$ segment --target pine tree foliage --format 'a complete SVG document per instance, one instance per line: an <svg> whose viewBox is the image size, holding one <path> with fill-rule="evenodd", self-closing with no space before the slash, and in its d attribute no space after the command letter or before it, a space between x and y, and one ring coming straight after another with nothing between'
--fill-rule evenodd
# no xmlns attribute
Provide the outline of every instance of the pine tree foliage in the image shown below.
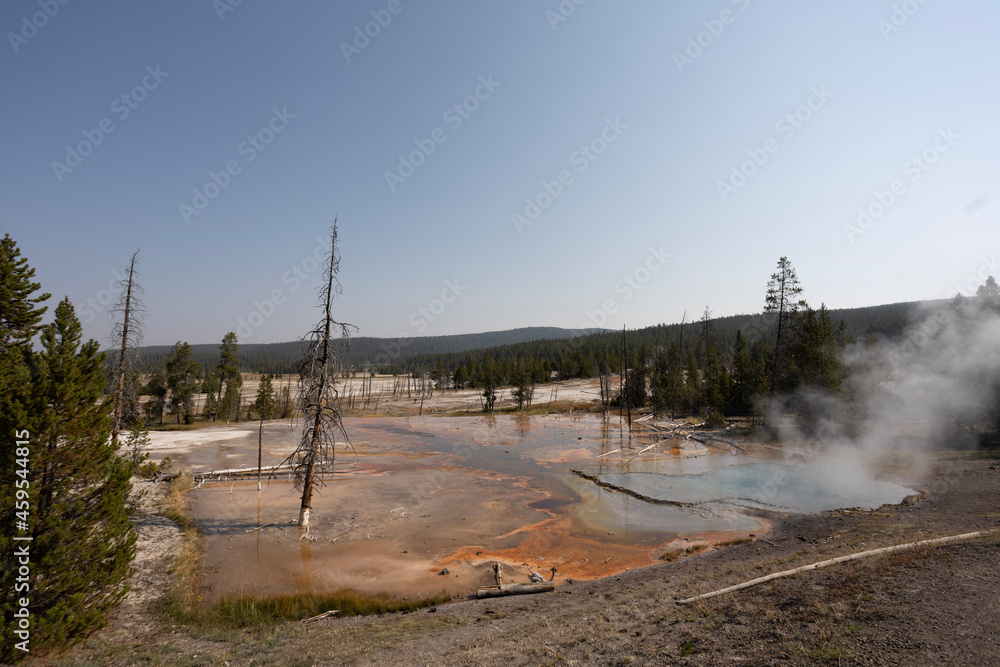
<svg viewBox="0 0 1000 667"><path fill-rule="evenodd" d="M47 293L39 294L40 284L33 280L35 274L10 235L6 234L0 242L0 430L6 442L0 449L0 524L0 604L0 661L13 661L17 638L13 635L15 604L21 594L15 590L17 569L14 554L15 543L12 538L23 533L17 530L15 508L17 481L22 481L16 474L18 454L15 441L32 427L32 354L31 341L40 329L40 323L47 308L40 305L51 296Z"/></svg>
<svg viewBox="0 0 1000 667"><path fill-rule="evenodd" d="M265 375L260 378L257 392L253 406L254 411L259 419L267 420L275 418L275 413L277 409L277 403L273 387L271 375Z"/></svg>
<svg viewBox="0 0 1000 667"><path fill-rule="evenodd" d="M41 330L41 351L31 354L30 388L26 390L18 427L31 433L30 471L32 589L30 610L35 624L31 642L34 649L55 648L82 637L105 624L108 614L124 597L135 551L135 531L129 519L130 464L118 455L111 441L110 402L100 402L107 380L105 373L106 358L94 340L81 344L81 328L68 299L56 307L54 322ZM4 595L14 589L4 580ZM10 636L4 636L4 648L11 646ZM5 530L3 540L15 533ZM10 598L5 601L5 622ZM9 554L9 543L1 546Z"/></svg>
<svg viewBox="0 0 1000 667"><path fill-rule="evenodd" d="M38 305L51 297L48 293L35 295L41 285L33 281L35 271L30 266L9 234L5 234L0 243L0 355L15 348L27 346L40 328L39 324L47 309Z"/></svg>
<svg viewBox="0 0 1000 667"><path fill-rule="evenodd" d="M197 378L200 368L194 359L191 347L187 342L178 341L172 349L171 354L166 363L166 380L170 393L170 399L169 406L171 415L176 415L178 424L183 419L184 423L189 424L194 423L195 416L194 403L194 395L197 388Z"/></svg>
<svg viewBox="0 0 1000 667"><path fill-rule="evenodd" d="M239 346L237 335L233 332L228 332L223 338L219 348L219 360L217 368L219 379L218 392L214 422L220 411L228 423L232 420L239 421L239 398L242 385L242 377L240 373L238 351ZM222 399L222 386L225 384L226 398Z"/></svg>
<svg viewBox="0 0 1000 667"><path fill-rule="evenodd" d="M143 408L147 421L162 425L167 403L168 388L167 381L167 375L165 366L160 366L151 375L148 381L142 389L140 393L150 396Z"/></svg>

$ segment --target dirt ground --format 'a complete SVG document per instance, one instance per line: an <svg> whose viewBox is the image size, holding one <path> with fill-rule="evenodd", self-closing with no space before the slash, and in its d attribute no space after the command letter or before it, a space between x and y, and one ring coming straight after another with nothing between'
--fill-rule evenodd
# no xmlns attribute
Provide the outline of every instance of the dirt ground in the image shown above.
<svg viewBox="0 0 1000 667"><path fill-rule="evenodd" d="M459 602L409 614L327 620L309 625L291 623L261 630L199 634L171 623L150 609L150 598L131 599L108 628L65 655L40 661L45 664L133 665L138 664L191 665L357 665L735 664L1000 665L1000 533L970 541L902 552L833 566L686 606L677 606L678 599L838 555L927 538L1000 527L1000 463L987 460L945 460L925 482L927 497L876 511L844 511L777 519L772 532L746 543L710 550L594 582L567 584L548 594ZM170 557L161 551L138 568L138 590L159 586ZM140 553L157 536L160 527L153 520L140 525Z"/></svg>

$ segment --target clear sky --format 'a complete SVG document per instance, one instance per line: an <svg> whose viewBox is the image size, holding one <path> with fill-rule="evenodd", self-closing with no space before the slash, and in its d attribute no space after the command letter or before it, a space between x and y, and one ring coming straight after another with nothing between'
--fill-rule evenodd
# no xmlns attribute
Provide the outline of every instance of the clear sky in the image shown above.
<svg viewBox="0 0 1000 667"><path fill-rule="evenodd" d="M232 329L246 342L297 340L317 317L315 290L321 275L310 258L339 214L342 292L336 314L371 336L455 334L535 325L637 327L699 315L707 304L718 316L761 310L766 282L782 254L793 261L811 304L848 307L949 296L1000 268L1000 124L1000 5L991 0L844 0L834 3L748 0L699 2L567 0L298 2L8 0L0 6L2 105L0 181L2 231L12 233L46 290L75 302L88 336L108 340L108 282L138 247L147 309L146 344L217 342Z"/></svg>

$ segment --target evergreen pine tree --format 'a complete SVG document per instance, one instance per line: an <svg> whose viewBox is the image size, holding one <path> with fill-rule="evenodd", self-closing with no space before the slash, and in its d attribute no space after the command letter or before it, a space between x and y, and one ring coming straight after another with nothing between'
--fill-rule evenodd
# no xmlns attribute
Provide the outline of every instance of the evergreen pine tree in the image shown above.
<svg viewBox="0 0 1000 667"><path fill-rule="evenodd" d="M149 457L147 450L151 444L151 440L149 435L149 431L143 420L140 418L133 422L130 428L128 436L125 440L124 446L122 454L131 465L133 475L137 474L140 467Z"/></svg>
<svg viewBox="0 0 1000 667"><path fill-rule="evenodd" d="M42 329L40 352L31 354L31 380L17 427L29 432L31 567L30 609L33 626L31 645L32 651L60 647L104 625L109 613L124 597L135 551L135 531L129 518L130 464L118 455L111 441L110 402L99 403L106 385L105 359L96 340L81 344L81 328L68 299L57 306L53 323ZM14 588L4 581L4 652L11 650L13 624L8 612ZM9 541L1 546L6 554L12 552ZM5 530L0 543L15 532Z"/></svg>
<svg viewBox="0 0 1000 667"><path fill-rule="evenodd" d="M685 390L688 412L693 413L698 411L702 405L703 401L703 394L701 386L701 375L698 366L695 352L692 348L688 354L686 367Z"/></svg>
<svg viewBox="0 0 1000 667"><path fill-rule="evenodd" d="M734 410L740 414L745 415L751 413L753 394L755 387L753 363L741 330L738 330L733 358Z"/></svg>
<svg viewBox="0 0 1000 667"><path fill-rule="evenodd" d="M773 399L780 385L783 369L783 345L790 334L800 310L808 307L805 300L801 299L802 288L794 268L785 256L781 256L777 265L777 270L768 281L765 302L765 312L776 315L776 328L770 374L769 393L769 402L767 420L772 418Z"/></svg>
<svg viewBox="0 0 1000 667"><path fill-rule="evenodd" d="M170 414L176 415L179 424L183 416L184 423L189 424L194 422L194 394L197 387L197 376L200 369L194 359L191 347L188 343L178 341L172 348L166 364L166 373L167 385L170 391Z"/></svg>
<svg viewBox="0 0 1000 667"><path fill-rule="evenodd" d="M144 392L150 396L149 400L145 403L144 410L147 420L154 421L162 426L163 418L166 406L166 399L168 392L165 367L161 365L153 372L144 388Z"/></svg>
<svg viewBox="0 0 1000 667"><path fill-rule="evenodd" d="M242 378L239 371L238 344L237 335L233 332L228 332L223 338L219 347L220 351L220 358L218 366L219 381L217 401L218 405L217 413L213 418L214 422L220 411L225 417L227 422L231 420L234 407L236 408L236 420L238 420L239 391L242 385ZM223 400L222 389L224 383L226 395L227 400Z"/></svg>
<svg viewBox="0 0 1000 667"><path fill-rule="evenodd" d="M294 411L294 405L292 401L289 387L287 386L282 387L278 401L278 418L283 419L291 417Z"/></svg>
<svg viewBox="0 0 1000 667"><path fill-rule="evenodd" d="M15 642L20 641L13 633L16 627L15 604L22 595L15 590L17 569L14 553L15 545L22 546L24 542L14 542L12 538L18 534L15 518L17 482L23 480L16 474L18 453L15 443L23 435L35 436L30 430L32 413L29 408L31 384L31 341L39 330L41 320L47 309L39 305L50 297L48 293L38 294L41 285L33 281L35 273L8 233L0 241L0 429L6 444L0 448L0 538L0 619L0 661L12 661L16 655Z"/></svg>
<svg viewBox="0 0 1000 667"><path fill-rule="evenodd" d="M39 324L47 308L37 306L52 296L47 293L35 295L41 285L32 281L35 271L28 264L10 235L6 233L0 243L0 354L7 360L6 353L18 347L25 348L40 328Z"/></svg>
<svg viewBox="0 0 1000 667"><path fill-rule="evenodd" d="M273 389L271 376L263 375L260 380L253 408L260 419L267 420L274 418L276 409L276 401Z"/></svg>
<svg viewBox="0 0 1000 667"><path fill-rule="evenodd" d="M528 368L528 363L523 360L514 367L511 383L513 386L512 396L517 404L517 409L519 410L526 406L530 406L534 391L534 385L532 376Z"/></svg>

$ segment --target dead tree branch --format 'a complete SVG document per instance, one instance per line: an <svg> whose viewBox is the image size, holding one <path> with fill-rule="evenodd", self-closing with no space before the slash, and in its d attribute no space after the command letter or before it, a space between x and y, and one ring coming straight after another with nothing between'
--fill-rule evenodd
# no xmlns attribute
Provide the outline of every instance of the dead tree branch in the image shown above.
<svg viewBox="0 0 1000 667"><path fill-rule="evenodd" d="M118 302L111 310L111 314L114 319L112 334L112 346L118 350L110 383L114 401L111 440L116 447L123 422L129 422L138 415L138 404L133 383L133 374L136 351L142 339L142 322L146 312L141 299L143 290L137 282L136 263L139 250L136 250L131 257L126 270L120 281L121 295Z"/></svg>
<svg viewBox="0 0 1000 667"><path fill-rule="evenodd" d="M349 346L350 330L357 327L334 320L332 316L332 300L343 291L338 279L340 255L337 246L337 222L335 219L331 234L331 248L325 263L325 279L318 291L324 314L317 326L304 337L308 344L307 353L300 366L299 380L301 409L304 415L302 437L298 447L291 457L297 487L301 486L303 492L299 518L299 526L308 526L314 488L317 482L323 486L323 473L333 473L336 440L338 435L349 445L349 440L341 419L339 395L336 386L336 380L341 370L341 362L333 348L331 340L332 331L339 327L344 346Z"/></svg>

